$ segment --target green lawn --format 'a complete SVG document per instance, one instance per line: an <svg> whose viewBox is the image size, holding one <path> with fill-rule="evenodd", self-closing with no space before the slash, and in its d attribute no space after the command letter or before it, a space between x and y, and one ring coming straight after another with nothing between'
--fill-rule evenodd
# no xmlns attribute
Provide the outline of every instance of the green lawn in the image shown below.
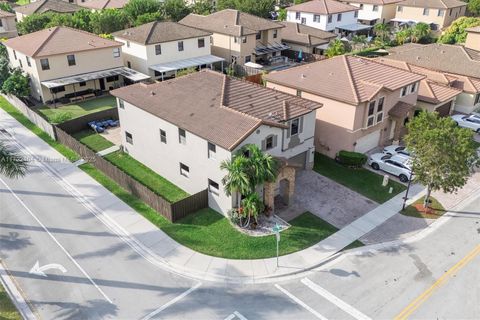
<svg viewBox="0 0 480 320"><path fill-rule="evenodd" d="M407 207L403 211L399 212L404 215L417 218L430 219L436 219L442 216L446 212L444 208L436 198L430 197L431 202L430 207L433 210L426 212L422 209L425 197L422 197L416 201L412 204ZM420 208L420 212L419 209L417 209Z"/></svg>
<svg viewBox="0 0 480 320"><path fill-rule="evenodd" d="M52 108L44 106L37 110L44 115L51 123L59 123L82 116L88 114L116 107L116 99L111 96L106 96L104 97L97 98L83 102L78 103L74 103L62 106L58 108Z"/></svg>
<svg viewBox="0 0 480 320"><path fill-rule="evenodd" d="M13 303L2 285L0 285L0 319L5 320L18 320L22 319L14 304Z"/></svg>
<svg viewBox="0 0 480 320"><path fill-rule="evenodd" d="M383 176L372 172L364 168L356 169L348 168L336 162L332 159L316 152L315 157L314 170L322 175L327 177L357 192L378 203L383 203L385 202L406 189L407 188L403 185L394 181L390 180L388 186L384 187L382 186ZM393 191L391 194L388 192L390 187L393 187Z"/></svg>
<svg viewBox="0 0 480 320"><path fill-rule="evenodd" d="M84 144L94 151L97 152L101 151L110 147L114 146L114 144L110 141L104 138L104 137L90 129L87 129L74 134L73 133L73 137L80 141L80 142Z"/></svg>
<svg viewBox="0 0 480 320"><path fill-rule="evenodd" d="M52 139L51 137L40 128L33 123L17 109L14 107L4 98L0 96L0 107L13 117L19 122L47 143L54 148L72 162L81 159L74 151Z"/></svg>
<svg viewBox="0 0 480 320"><path fill-rule="evenodd" d="M106 155L104 158L147 187L170 202L175 202L188 196L188 194L184 191L166 179L162 177L149 168L144 165L127 154L119 151Z"/></svg>
<svg viewBox="0 0 480 320"><path fill-rule="evenodd" d="M17 6L18 5L22 5L29 4L30 2L30 0L20 0L16 1Z"/></svg>

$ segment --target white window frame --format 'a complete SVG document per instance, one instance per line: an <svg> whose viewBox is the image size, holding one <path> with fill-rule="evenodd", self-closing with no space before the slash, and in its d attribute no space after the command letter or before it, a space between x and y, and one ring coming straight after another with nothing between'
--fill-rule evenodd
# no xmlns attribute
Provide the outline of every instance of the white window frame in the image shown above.
<svg viewBox="0 0 480 320"><path fill-rule="evenodd" d="M180 144L184 144L185 146L186 142L186 130L179 128L178 130L179 142Z"/></svg>
<svg viewBox="0 0 480 320"><path fill-rule="evenodd" d="M120 52L120 48L114 48L113 51L113 57L115 58L119 58L121 54Z"/></svg>
<svg viewBox="0 0 480 320"><path fill-rule="evenodd" d="M183 177L189 178L189 166L186 165L180 162L180 175L185 176ZM184 167L186 168L183 168Z"/></svg>
<svg viewBox="0 0 480 320"><path fill-rule="evenodd" d="M290 129L290 136L295 136L299 134L300 132L300 118L296 118L296 119L291 120L290 126L289 131ZM293 127L294 123L297 123L297 132L295 133L292 132Z"/></svg>
<svg viewBox="0 0 480 320"><path fill-rule="evenodd" d="M159 129L160 137L161 144L162 143L166 144L167 142L167 140L166 131L162 129Z"/></svg>
<svg viewBox="0 0 480 320"><path fill-rule="evenodd" d="M213 194L218 196L220 194L219 185L218 183L210 179L208 179L208 188L209 192ZM216 184L217 186L216 188L213 184Z"/></svg>
<svg viewBox="0 0 480 320"><path fill-rule="evenodd" d="M379 10L379 6L377 5L373 5L372 10L374 12L378 12Z"/></svg>
<svg viewBox="0 0 480 320"><path fill-rule="evenodd" d="M208 158L211 159L216 160L216 145L210 142L208 142L207 145L207 150Z"/></svg>
<svg viewBox="0 0 480 320"><path fill-rule="evenodd" d="M297 20L301 20L301 12L295 12L295 19Z"/></svg>
<svg viewBox="0 0 480 320"><path fill-rule="evenodd" d="M133 145L133 135L130 133L126 131L125 132L125 136L126 142L132 145Z"/></svg>
<svg viewBox="0 0 480 320"><path fill-rule="evenodd" d="M156 44L154 48L155 48L155 55L161 55L162 53L162 49L161 44Z"/></svg>
<svg viewBox="0 0 480 320"><path fill-rule="evenodd" d="M376 100L372 100L374 101L370 101L367 106L367 117L366 126L367 128L375 125L376 116L376 112L377 104ZM370 113L370 108L372 104L373 102L373 110L371 115ZM372 124L369 124L370 120L372 120L371 123Z"/></svg>
<svg viewBox="0 0 480 320"><path fill-rule="evenodd" d="M119 108L121 109L125 109L124 102L122 99L118 99Z"/></svg>
<svg viewBox="0 0 480 320"><path fill-rule="evenodd" d="M423 12L422 15L425 16L429 16L429 8L423 8Z"/></svg>
<svg viewBox="0 0 480 320"><path fill-rule="evenodd" d="M437 16L440 17L444 17L445 13L445 9L438 9Z"/></svg>
<svg viewBox="0 0 480 320"><path fill-rule="evenodd" d="M313 22L315 22L319 23L320 21L320 15L318 14L314 14L313 17Z"/></svg>
<svg viewBox="0 0 480 320"><path fill-rule="evenodd" d="M406 96L408 92L408 88L407 87L403 87L401 88L400 97L402 97Z"/></svg>

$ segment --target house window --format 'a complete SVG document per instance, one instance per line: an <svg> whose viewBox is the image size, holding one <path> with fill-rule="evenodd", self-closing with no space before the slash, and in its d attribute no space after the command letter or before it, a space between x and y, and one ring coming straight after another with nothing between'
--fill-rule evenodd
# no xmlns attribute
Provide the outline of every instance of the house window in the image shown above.
<svg viewBox="0 0 480 320"><path fill-rule="evenodd" d="M75 55L67 55L68 66L72 66L76 65Z"/></svg>
<svg viewBox="0 0 480 320"><path fill-rule="evenodd" d="M265 144L264 148L265 150L269 150L275 147L276 147L276 136L272 135L270 136L268 136L265 140Z"/></svg>
<svg viewBox="0 0 480 320"><path fill-rule="evenodd" d="M80 82L79 83L80 88L81 87L86 86L86 82L84 81Z"/></svg>
<svg viewBox="0 0 480 320"><path fill-rule="evenodd" d="M378 8L379 10L378 5L373 5L373 10L374 12L378 12Z"/></svg>
<svg viewBox="0 0 480 320"><path fill-rule="evenodd" d="M124 102L122 99L118 99L119 108L121 109L125 109Z"/></svg>
<svg viewBox="0 0 480 320"><path fill-rule="evenodd" d="M257 32L256 35L256 40L261 40L262 36L261 32Z"/></svg>
<svg viewBox="0 0 480 320"><path fill-rule="evenodd" d="M203 38L199 38L197 42L198 42L198 48L202 48L205 47L205 39Z"/></svg>
<svg viewBox="0 0 480 320"><path fill-rule="evenodd" d="M363 10L364 8L364 4L360 4L360 7L359 5L360 10Z"/></svg>
<svg viewBox="0 0 480 320"><path fill-rule="evenodd" d="M273 37L275 40L278 36L278 30L273 30Z"/></svg>
<svg viewBox="0 0 480 320"><path fill-rule="evenodd" d="M161 142L166 144L167 141L166 136L166 132L164 130L160 129L160 138Z"/></svg>
<svg viewBox="0 0 480 320"><path fill-rule="evenodd" d="M179 143L182 144L186 144L186 131L183 129L179 128L178 130L179 134Z"/></svg>
<svg viewBox="0 0 480 320"><path fill-rule="evenodd" d="M126 131L125 130L126 141L127 143L132 144L133 144L133 138L132 134Z"/></svg>
<svg viewBox="0 0 480 320"><path fill-rule="evenodd" d="M300 17L301 13L300 12L296 12L295 14L296 20L300 20L301 16Z"/></svg>
<svg viewBox="0 0 480 320"><path fill-rule="evenodd" d="M50 68L49 64L49 60L47 59L40 59L41 66L42 70L49 70Z"/></svg>
<svg viewBox="0 0 480 320"><path fill-rule="evenodd" d="M314 15L313 18L313 22L320 22L320 15Z"/></svg>
<svg viewBox="0 0 480 320"><path fill-rule="evenodd" d="M337 16L337 20L338 22L342 20L342 15L340 12Z"/></svg>
<svg viewBox="0 0 480 320"><path fill-rule="evenodd" d="M439 17L443 17L445 12L445 10L443 9L438 9L437 17L438 16Z"/></svg>
<svg viewBox="0 0 480 320"><path fill-rule="evenodd" d="M299 97L303 96L302 95L302 91L297 89L296 91L296 95Z"/></svg>
<svg viewBox="0 0 480 320"><path fill-rule="evenodd" d="M407 87L403 87L401 90L401 92L400 97L404 97L407 93Z"/></svg>
<svg viewBox="0 0 480 320"><path fill-rule="evenodd" d="M128 41L126 41L126 47L129 48L130 48L130 42Z"/></svg>
<svg viewBox="0 0 480 320"><path fill-rule="evenodd" d="M358 18L358 11L355 11L354 14L354 18Z"/></svg>
<svg viewBox="0 0 480 320"><path fill-rule="evenodd" d="M180 173L182 176L189 177L189 167L182 163L180 163Z"/></svg>
<svg viewBox="0 0 480 320"><path fill-rule="evenodd" d="M155 45L155 54L157 55L161 55L162 51L161 49L161 45L160 44L156 44L158 45Z"/></svg>
<svg viewBox="0 0 480 320"><path fill-rule="evenodd" d="M479 103L480 103L480 94L477 94L474 104L475 105Z"/></svg>
<svg viewBox="0 0 480 320"><path fill-rule="evenodd" d="M14 59L17 60L17 57L16 52L17 51L13 50Z"/></svg>
<svg viewBox="0 0 480 320"><path fill-rule="evenodd" d="M64 92L65 90L65 86L58 86L60 87L56 87L51 89L52 93Z"/></svg>
<svg viewBox="0 0 480 320"><path fill-rule="evenodd" d="M19 62L20 68L23 68L23 65L21 59L19 59Z"/></svg>
<svg viewBox="0 0 480 320"><path fill-rule="evenodd" d="M119 80L119 76L117 75L113 76L106 77L106 81L109 82L114 82Z"/></svg>
<svg viewBox="0 0 480 320"><path fill-rule="evenodd" d="M303 17L301 19L301 24L306 24L306 19L307 18Z"/></svg>
<svg viewBox="0 0 480 320"><path fill-rule="evenodd" d="M131 68L131 62L129 61L127 61L127 67L130 68Z"/></svg>
<svg viewBox="0 0 480 320"><path fill-rule="evenodd" d="M120 48L114 48L113 51L113 57L116 58L120 57Z"/></svg>
<svg viewBox="0 0 480 320"><path fill-rule="evenodd" d="M247 37L242 37L242 43L247 43Z"/></svg>
<svg viewBox="0 0 480 320"><path fill-rule="evenodd" d="M213 159L217 158L216 157L216 145L209 142L208 143L208 158Z"/></svg>
<svg viewBox="0 0 480 320"><path fill-rule="evenodd" d="M208 179L208 188L209 192L215 195L219 195L219 184L216 182L212 180Z"/></svg>
<svg viewBox="0 0 480 320"><path fill-rule="evenodd" d="M403 12L403 6L397 6L397 12Z"/></svg>
<svg viewBox="0 0 480 320"><path fill-rule="evenodd" d="M384 102L385 98L383 97L382 96L379 100L377 107L377 113L376 122L378 123L382 121L383 120L383 116Z"/></svg>
<svg viewBox="0 0 480 320"><path fill-rule="evenodd" d="M0 18L0 27L3 27L3 22Z"/></svg>
<svg viewBox="0 0 480 320"><path fill-rule="evenodd" d="M291 136L296 135L299 133L299 118L298 118L291 121L290 130L290 134Z"/></svg>
<svg viewBox="0 0 480 320"><path fill-rule="evenodd" d="M182 51L184 50L184 46L183 41L179 41L178 44L178 51Z"/></svg>
<svg viewBox="0 0 480 320"><path fill-rule="evenodd" d="M411 87L411 89L410 93L413 93L417 91L418 83L414 83Z"/></svg>
<svg viewBox="0 0 480 320"><path fill-rule="evenodd" d="M249 55L247 56L245 56L245 63L250 62L251 62L251 56Z"/></svg>
<svg viewBox="0 0 480 320"><path fill-rule="evenodd" d="M234 43L238 43L239 42L239 38L238 37L234 37Z"/></svg>
<svg viewBox="0 0 480 320"><path fill-rule="evenodd" d="M449 16L451 16L453 11L452 9L449 9Z"/></svg>
<svg viewBox="0 0 480 320"><path fill-rule="evenodd" d="M331 23L333 19L333 16L332 15L328 15L328 23Z"/></svg>
<svg viewBox="0 0 480 320"><path fill-rule="evenodd" d="M375 107L376 103L375 101L371 101L369 104L368 108L367 121L367 127L369 127L373 125L375 120Z"/></svg>
<svg viewBox="0 0 480 320"><path fill-rule="evenodd" d="M429 8L424 8L423 10L423 14L424 16L428 16L429 14Z"/></svg>

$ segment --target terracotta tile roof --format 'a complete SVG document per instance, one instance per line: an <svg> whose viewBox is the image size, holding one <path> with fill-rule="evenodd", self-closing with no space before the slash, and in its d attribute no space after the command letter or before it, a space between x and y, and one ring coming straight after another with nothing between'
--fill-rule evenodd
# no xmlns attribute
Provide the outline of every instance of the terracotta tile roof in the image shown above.
<svg viewBox="0 0 480 320"><path fill-rule="evenodd" d="M386 5L398 3L404 1L402 0L350 0L342 0L340 1L345 2L357 4L367 4L382 5Z"/></svg>
<svg viewBox="0 0 480 320"><path fill-rule="evenodd" d="M304 12L314 13L324 15L352 11L356 11L360 8L353 6L334 0L312 0L296 5L287 8L287 11L291 11Z"/></svg>
<svg viewBox="0 0 480 320"><path fill-rule="evenodd" d="M36 13L52 12L63 13L72 13L78 11L82 9L80 6L60 0L37 0L37 1L30 3L26 5L15 7L14 10L25 15L30 15Z"/></svg>
<svg viewBox="0 0 480 320"><path fill-rule="evenodd" d="M443 8L445 9L459 7L463 6L467 6L467 3L462 1L456 0L406 0L398 4L401 5L414 7L429 8Z"/></svg>
<svg viewBox="0 0 480 320"><path fill-rule="evenodd" d="M67 27L53 27L10 39L4 42L5 45L30 57L40 57L84 51L113 47L120 47L123 43L102 38L94 34L79 30L74 29Z"/></svg>
<svg viewBox="0 0 480 320"><path fill-rule="evenodd" d="M251 34L255 34L259 31L279 28L283 28L283 25L273 21L231 9L226 9L211 14L207 16L205 16L194 14L190 14L181 20L180 19L179 23L207 31L235 36L243 36Z"/></svg>
<svg viewBox="0 0 480 320"><path fill-rule="evenodd" d="M211 33L174 22L159 22L155 21L136 27L127 29L113 33L113 36L123 39L128 40L142 44L153 44L198 37L203 37L211 35Z"/></svg>
<svg viewBox="0 0 480 320"><path fill-rule="evenodd" d="M384 88L392 91L421 80L426 77L402 69L386 65L369 59L353 56L344 56L346 55L312 63L289 69L268 74L265 79L273 83L276 83L336 100L356 105L369 100L380 90Z"/></svg>
<svg viewBox="0 0 480 320"><path fill-rule="evenodd" d="M389 111L388 114L391 116L404 119L408 113L409 112L414 108L414 106L410 104L406 103L402 101L398 101Z"/></svg>
<svg viewBox="0 0 480 320"><path fill-rule="evenodd" d="M10 17L15 17L15 14L7 11L1 10L0 11L0 16L1 18Z"/></svg>
<svg viewBox="0 0 480 320"><path fill-rule="evenodd" d="M262 124L284 128L287 120L300 115L308 113L322 106L321 104L266 88L252 83L228 77L220 73L207 70L155 84L136 84L111 91L111 94L130 103L143 110L150 113L228 150L232 150L251 133ZM284 117L285 109L290 116Z"/></svg>
<svg viewBox="0 0 480 320"><path fill-rule="evenodd" d="M436 71L461 75L480 79L480 60L477 60L476 57L462 46L456 45L437 44L407 46L404 48L398 46L394 52L390 51L389 59L399 60L407 62L412 65L419 66L428 69Z"/></svg>
<svg viewBox="0 0 480 320"><path fill-rule="evenodd" d="M129 0L88 0L84 2L78 2L78 5L84 7L97 10L106 9L119 9L124 7L128 1Z"/></svg>
<svg viewBox="0 0 480 320"><path fill-rule="evenodd" d="M282 41L295 43L310 46L315 46L329 43L331 39L335 39L337 35L333 33L324 31L317 28L312 27L297 23L293 22L287 22L285 21L280 23L286 27L282 31Z"/></svg>

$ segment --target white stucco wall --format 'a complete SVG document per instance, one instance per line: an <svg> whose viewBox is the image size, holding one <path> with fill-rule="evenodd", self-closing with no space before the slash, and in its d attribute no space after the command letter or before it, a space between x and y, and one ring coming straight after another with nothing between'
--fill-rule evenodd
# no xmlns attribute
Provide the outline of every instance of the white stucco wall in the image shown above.
<svg viewBox="0 0 480 320"><path fill-rule="evenodd" d="M338 17L338 14L332 14L332 22L328 23L328 15L320 15L320 22L313 22L314 17L314 13L302 12L300 14L300 19L296 19L296 11L287 11L287 21L301 23L302 18L306 18L305 25L317 28L326 31L334 31L338 27L357 23L357 19L355 16L355 11L343 12L342 15L341 21L337 21Z"/></svg>
<svg viewBox="0 0 480 320"><path fill-rule="evenodd" d="M360 9L358 15L358 19L363 20L361 19L367 20L371 20L378 19L378 22L382 22L382 15L384 7L381 5L377 5L378 9L377 11L373 11L375 5L371 4L363 4L363 9ZM349 4L360 8L360 3L351 3Z"/></svg>
<svg viewBox="0 0 480 320"><path fill-rule="evenodd" d="M469 113L473 112L476 108L474 104L476 96L476 94L463 92L461 94L457 96L456 103L454 109L456 111L464 113Z"/></svg>

